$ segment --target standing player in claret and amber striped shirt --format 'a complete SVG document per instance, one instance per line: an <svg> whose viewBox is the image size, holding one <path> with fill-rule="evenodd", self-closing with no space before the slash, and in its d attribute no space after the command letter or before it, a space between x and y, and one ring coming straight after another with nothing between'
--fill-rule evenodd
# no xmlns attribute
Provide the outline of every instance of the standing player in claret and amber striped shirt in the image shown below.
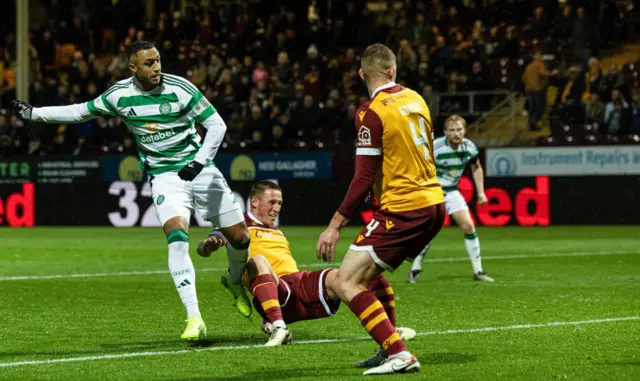
<svg viewBox="0 0 640 381"><path fill-rule="evenodd" d="M418 93L395 83L396 71L396 59L392 51L384 45L375 44L366 48L362 55L360 76L366 83L371 99L360 106L356 115L355 125L357 133L356 152L356 173L343 202L327 228L320 237L317 247L317 256L329 261L333 260L336 243L339 239L339 232L372 189L380 204L380 209L374 213L374 217L358 236L343 260L336 279L336 293L350 308L381 348L380 353L365 365L374 367L366 371L364 375L412 372L419 371L420 365L416 357L410 353L390 322L378 298L366 288L378 276L386 270L393 271L405 260L414 258L440 232L445 216L443 191L437 180L432 148L433 132L428 106Z"/></svg>

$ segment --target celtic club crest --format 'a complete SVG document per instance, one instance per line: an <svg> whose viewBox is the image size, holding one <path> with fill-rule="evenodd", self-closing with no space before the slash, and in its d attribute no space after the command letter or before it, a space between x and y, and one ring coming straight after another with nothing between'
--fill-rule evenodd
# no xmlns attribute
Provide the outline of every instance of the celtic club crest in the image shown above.
<svg viewBox="0 0 640 381"><path fill-rule="evenodd" d="M165 102L165 103L160 104L159 109L159 110L162 115L166 115L170 113L171 113L171 109L172 109L170 104Z"/></svg>

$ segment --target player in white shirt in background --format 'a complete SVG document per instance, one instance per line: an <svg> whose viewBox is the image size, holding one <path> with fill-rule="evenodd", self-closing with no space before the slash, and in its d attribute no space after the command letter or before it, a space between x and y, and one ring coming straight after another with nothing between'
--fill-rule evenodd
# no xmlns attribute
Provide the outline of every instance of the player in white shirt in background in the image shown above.
<svg viewBox="0 0 640 381"><path fill-rule="evenodd" d="M99 117L117 116L123 119L137 143L140 160L148 173L156 212L167 238L169 271L187 312L187 326L181 338L187 340L197 340L206 337L206 327L199 311L195 285L195 270L189 254L188 226L192 213L196 211L221 231L229 243L227 249L229 273L223 277L223 284L233 293L237 309L245 316L249 316L252 308L242 286L242 275L246 267L250 238L242 211L225 179L212 162L226 132L226 125L215 109L195 86L183 78L161 72L160 54L151 42L135 41L130 48L128 64L133 76L118 82L97 98L89 102L57 107L34 107L22 101L12 101L13 105L20 117L26 120L46 123L67 124L79 123ZM196 130L195 122L200 123L207 131L203 143Z"/></svg>
<svg viewBox="0 0 640 381"><path fill-rule="evenodd" d="M480 205L485 204L487 200L484 191L484 176L482 167L478 159L479 152L476 146L468 139L464 138L466 125L466 121L458 115L452 115L445 121L444 128L445 136L434 140L433 145L434 157L437 173L437 177L445 194L445 206L447 214L451 215L461 229L464 235L465 246L473 267L474 280L494 282L483 270L481 260L480 245L475 226L470 215L467 204L458 189L458 184L466 166L470 164L477 192L477 200ZM408 282L415 283L422 269L422 262L429 248L429 244L415 259L408 277Z"/></svg>

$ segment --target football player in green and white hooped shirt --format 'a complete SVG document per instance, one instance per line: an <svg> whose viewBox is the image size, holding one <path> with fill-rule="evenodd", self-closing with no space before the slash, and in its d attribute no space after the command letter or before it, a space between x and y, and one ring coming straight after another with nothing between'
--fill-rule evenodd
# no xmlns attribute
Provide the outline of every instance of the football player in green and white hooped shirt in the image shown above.
<svg viewBox="0 0 640 381"><path fill-rule="evenodd" d="M478 151L475 145L468 139L464 138L466 122L463 118L457 115L452 115L445 121L444 130L445 136L434 140L433 147L437 176L445 195L445 206L447 214L451 215L464 234L465 246L472 264L474 273L474 279L491 282L495 281L485 274L482 268L479 241L475 227L470 215L467 204L458 189L458 184L466 166L470 164L477 192L477 201L481 205L488 201L484 193L484 179L483 170L478 158ZM429 244L415 259L408 277L409 283L414 283L422 270L422 263L429 247Z"/></svg>
<svg viewBox="0 0 640 381"><path fill-rule="evenodd" d="M160 54L151 42L135 41L130 48L128 64L133 76L118 82L100 96L90 102L57 107L35 107L20 101L12 102L22 119L48 123L78 123L102 116L120 116L137 142L141 161L148 173L156 212L167 238L169 271L187 312L187 326L181 338L187 340L197 340L206 336L206 327L200 315L195 285L195 270L189 254L188 227L192 213L196 210L222 232L229 243L227 249L229 273L223 277L223 284L233 293L237 309L245 316L249 316L252 308L242 285L242 275L246 267L250 237L241 209L222 174L212 163L226 131L226 125L214 108L196 87L184 78L161 73ZM200 123L207 131L203 143L196 131L195 122Z"/></svg>

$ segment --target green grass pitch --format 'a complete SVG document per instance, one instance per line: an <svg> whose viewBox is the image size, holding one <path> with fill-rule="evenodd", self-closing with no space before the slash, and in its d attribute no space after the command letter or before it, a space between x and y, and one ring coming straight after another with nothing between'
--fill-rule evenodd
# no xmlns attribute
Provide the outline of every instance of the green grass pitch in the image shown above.
<svg viewBox="0 0 640 381"><path fill-rule="evenodd" d="M241 317L231 305L231 298L218 283L227 258L222 251L207 259L196 256L195 247L208 230L194 228L190 233L201 310L209 331L210 340L196 347L178 340L184 328L184 311L167 270L166 241L161 229L71 228L39 228L31 229L0 229L0 380L360 380L362 370L351 368L353 362L371 356L376 346L344 304L336 317L291 325L295 344L278 348L260 348L267 339L260 330L260 320L255 316L252 322ZM640 380L640 230L636 227L552 227L548 228L479 228L485 270L497 280L492 284L474 282L461 233L455 228L445 228L434 242L419 284L406 284L407 265L388 275L396 294L398 325L412 327L422 335L406 344L420 359L423 371L415 375L395 375L392 379L467 380ZM318 268L323 265L315 259L315 245L322 228L284 228L300 268ZM337 258L341 258L357 230L344 229Z"/></svg>

